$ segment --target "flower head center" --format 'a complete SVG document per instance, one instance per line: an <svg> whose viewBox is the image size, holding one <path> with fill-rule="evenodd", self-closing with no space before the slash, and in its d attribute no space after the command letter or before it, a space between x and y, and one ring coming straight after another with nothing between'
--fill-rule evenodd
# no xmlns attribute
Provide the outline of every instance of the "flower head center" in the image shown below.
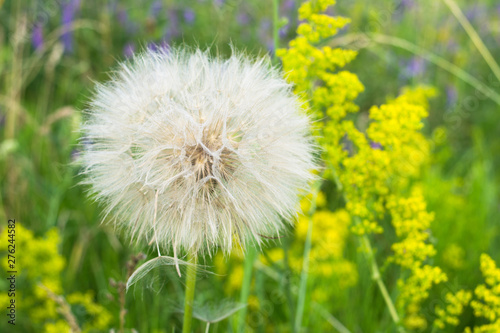
<svg viewBox="0 0 500 333"><path fill-rule="evenodd" d="M194 172L197 182L209 176L213 176L213 171L214 157L206 151L204 147L200 145L195 145L197 146L192 146L188 148L187 155L190 162L194 170Z"/></svg>

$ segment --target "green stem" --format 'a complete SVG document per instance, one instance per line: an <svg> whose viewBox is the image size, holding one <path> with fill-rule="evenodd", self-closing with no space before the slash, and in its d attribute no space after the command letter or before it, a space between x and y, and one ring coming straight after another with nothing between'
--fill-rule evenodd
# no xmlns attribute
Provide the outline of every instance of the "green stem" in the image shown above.
<svg viewBox="0 0 500 333"><path fill-rule="evenodd" d="M420 47L400 38L377 34L369 35L375 43L390 45L401 48L420 56L425 59L435 64L445 70L451 73L472 86L482 93L487 96L500 105L500 95L489 87L459 67L436 55L423 49Z"/></svg>
<svg viewBox="0 0 500 333"><path fill-rule="evenodd" d="M313 305L319 312L327 321L329 323L340 333L351 333L340 321L327 311L318 304L317 303L313 303Z"/></svg>
<svg viewBox="0 0 500 333"><path fill-rule="evenodd" d="M193 308L193 304L195 292L196 277L196 273L197 256L190 252L188 261L190 263L187 267L186 285L185 294L184 312L183 327L182 333L191 333L192 319Z"/></svg>
<svg viewBox="0 0 500 333"><path fill-rule="evenodd" d="M292 273L290 268L289 261L289 239L285 238L283 242L284 260L284 288L290 314L290 322L293 333L295 331L294 327L295 320L294 315L295 317L295 312L291 288L290 278Z"/></svg>
<svg viewBox="0 0 500 333"><path fill-rule="evenodd" d="M308 229L304 247L302 270L301 274L295 319L294 332L300 331L302 320L304 312L309 268L309 263L310 253L312 242L313 220L312 216L316 210L317 201L316 201L318 192L319 192L321 184L320 179L313 187L311 192L312 194L311 206L308 213Z"/></svg>
<svg viewBox="0 0 500 333"><path fill-rule="evenodd" d="M374 44L388 45L405 50L421 57L432 63L455 76L464 82L472 86L499 105L500 105L500 95L495 91L464 70L443 58L401 38L379 34L371 34L353 33L337 38L328 44L331 46L344 45L357 42L360 42L366 45L361 47L367 47L371 46L370 41L376 42Z"/></svg>
<svg viewBox="0 0 500 333"><path fill-rule="evenodd" d="M279 47L279 0L273 0L273 40L274 48L273 61L277 63L276 52L276 51Z"/></svg>
<svg viewBox="0 0 500 333"><path fill-rule="evenodd" d="M363 235L361 239L366 250L367 255L367 259L369 260L372 272L372 277L376 282L379 289L383 297L390 314L393 321L397 326L400 332L405 332L404 328L401 325L399 316L393 302L383 281L381 277L380 271L376 261L374 253L370 241L366 235Z"/></svg>
<svg viewBox="0 0 500 333"><path fill-rule="evenodd" d="M500 67L497 63L494 58L485 45L482 40L454 0L443 0L453 14L457 19L464 29L490 68L493 72L497 79L500 81Z"/></svg>
<svg viewBox="0 0 500 333"><path fill-rule="evenodd" d="M240 303L247 305L251 287L252 274L254 263L256 258L257 252L256 248L254 246L250 246L245 256L244 267L244 274L242 283L242 287L240 297ZM240 310L237 322L237 332L243 332L245 326L246 318L247 307L245 306Z"/></svg>

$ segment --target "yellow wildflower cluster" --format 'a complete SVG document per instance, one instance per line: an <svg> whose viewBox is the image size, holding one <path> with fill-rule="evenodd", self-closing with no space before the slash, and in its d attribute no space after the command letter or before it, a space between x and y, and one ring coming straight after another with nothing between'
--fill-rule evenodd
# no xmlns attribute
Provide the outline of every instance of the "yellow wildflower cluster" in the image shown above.
<svg viewBox="0 0 500 333"><path fill-rule="evenodd" d="M408 269L412 269L420 267L425 260L435 255L436 251L432 245L426 242L429 236L428 230L433 219L433 214L427 212L425 200L422 195L418 190L414 190L413 195L407 198L392 196L388 199L387 207L391 215L393 224L396 234L401 241L393 244L392 247L394 254L390 259L402 267Z"/></svg>
<svg viewBox="0 0 500 333"><path fill-rule="evenodd" d="M400 292L397 302L399 309L403 310L405 314L404 325L411 329L421 329L427 327L427 322L424 316L420 314L421 303L429 297L429 291L433 285L447 280L446 274L438 267L434 267L424 263L427 259L432 257L437 253L432 244L427 243L429 236L428 230L434 216L426 211L426 204L422 193L415 187L408 198L393 196L389 198L387 205L396 234L400 240L392 245L394 255L388 259L400 266L410 274L402 274L408 278L401 278L397 281Z"/></svg>
<svg viewBox="0 0 500 333"><path fill-rule="evenodd" d="M472 293L470 291L460 290L456 294L450 293L446 294L445 299L447 304L445 308L437 306L435 311L437 318L434 322L434 326L440 329L444 329L447 324L453 326L458 326L459 322L459 317L463 312L464 307L468 305L472 297Z"/></svg>
<svg viewBox="0 0 500 333"><path fill-rule="evenodd" d="M70 330L68 323L62 318L58 311L59 306L47 293L46 288L58 295L63 294L61 279L61 273L65 266L64 258L59 254L60 238L57 229L51 229L42 237L36 237L32 231L17 222L16 227L16 255L18 278L24 285L17 294L19 300L17 309L27 314L34 325L41 325L45 333L66 332ZM87 316L81 331L85 332L107 329L112 318L109 312L103 307L95 303L91 294L74 293L68 296L67 301L72 306L80 306ZM5 305L8 300L3 300L8 295L3 292L0 296L0 302ZM7 231L5 228L0 236L3 240L7 238ZM2 264L6 270L7 259L5 255L5 259L2 259Z"/></svg>
<svg viewBox="0 0 500 333"><path fill-rule="evenodd" d="M471 303L475 316L487 319L491 323L481 326L475 327L473 333L500 332L500 270L492 259L487 254L482 254L480 260L480 265L481 271L485 280L486 284L477 286L474 293L478 300L473 300ZM469 328L465 332L472 332Z"/></svg>
<svg viewBox="0 0 500 333"><path fill-rule="evenodd" d="M357 112L358 108L353 101L364 88L355 74L338 70L356 57L356 51L329 48L322 45L326 39L335 35L338 29L346 25L350 20L339 17L329 17L322 12L335 1L319 0L305 2L299 10L299 19L305 20L297 30L298 36L290 42L288 50L277 50L277 55L281 57L288 79L295 84L295 91L303 100L308 111L317 122L317 132L324 152L323 157L327 165L325 177L334 181L342 192L346 203L345 212L352 222L351 232L361 235L384 232L378 221L390 214L399 241L391 247L394 252L391 260L408 272L399 281L400 295L398 301L399 309L404 315L404 324L411 329L421 329L427 326L426 320L420 313L421 304L429 295L429 289L435 284L446 280L446 276L439 268L424 264L427 259L435 255L435 248L428 242L430 225L434 216L426 211L426 205L422 195L413 189L413 183L420 175L423 166L429 162L430 143L420 131L424 125L422 121L428 114L428 99L436 93L430 88L405 89L400 96L379 107L373 106L369 112L369 124L365 131L360 130L349 115Z"/></svg>
<svg viewBox="0 0 500 333"><path fill-rule="evenodd" d="M342 151L338 144L342 137L337 127L337 123L349 113L356 113L359 108L353 101L364 88L356 75L346 71L334 72L356 58L357 52L350 50L319 45L323 40L336 34L337 30L349 23L349 19L341 17L331 17L322 13L329 6L335 4L333 0L305 1L299 9L299 19L306 21L300 24L297 30L297 37L291 41L287 49L278 49L275 54L282 59L283 68L287 75L287 79L295 85L294 92L303 99L304 106L317 123L315 130L319 137L320 144L324 147L324 156L326 161L337 160ZM330 178L334 176L327 171L326 176Z"/></svg>
<svg viewBox="0 0 500 333"><path fill-rule="evenodd" d="M370 122L365 134L358 130L352 121L345 120L339 123L338 129L352 144L351 151L344 151L342 159L337 161L336 170L344 191L344 195L347 202L346 208L356 220L361 221L353 227L353 232L359 234L380 233L384 230L375 222L384 215L386 211L385 202L399 198L408 189L410 181L419 175L422 165L428 160L429 152L429 145L426 139L419 131L422 126L422 118L427 115L426 107L427 99L435 93L432 89L424 88L419 88L412 90L407 90L397 98L379 107L372 107L369 114ZM421 214L415 218L429 219ZM416 223L422 223L428 226L428 222L422 221Z"/></svg>

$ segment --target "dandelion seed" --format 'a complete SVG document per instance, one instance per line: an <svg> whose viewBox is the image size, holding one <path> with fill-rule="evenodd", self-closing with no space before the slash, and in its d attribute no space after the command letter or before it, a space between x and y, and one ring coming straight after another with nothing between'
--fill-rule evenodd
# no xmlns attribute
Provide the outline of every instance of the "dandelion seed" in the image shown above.
<svg viewBox="0 0 500 333"><path fill-rule="evenodd" d="M286 223L292 223L298 208L298 191L306 188L312 177L314 147L309 134L309 119L302 113L300 104L279 71L268 66L264 60L255 61L237 53L225 61L201 51L191 52L177 48L166 51L156 52L149 50L122 65L110 82L99 86L88 110L89 116L83 127L85 145L81 160L84 166L83 173L97 201L103 202L115 225L123 230L134 240L153 240L165 249L173 248L176 254L186 250L192 253L212 252L218 247L229 253L236 239L244 246L249 242L259 243L265 238L280 235Z"/></svg>

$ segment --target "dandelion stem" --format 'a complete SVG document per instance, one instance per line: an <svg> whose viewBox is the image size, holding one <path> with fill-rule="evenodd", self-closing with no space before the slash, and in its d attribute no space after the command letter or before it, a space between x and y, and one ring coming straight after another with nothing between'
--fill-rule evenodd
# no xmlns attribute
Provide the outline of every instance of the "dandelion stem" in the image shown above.
<svg viewBox="0 0 500 333"><path fill-rule="evenodd" d="M380 271L377 263L376 262L374 253L369 238L364 234L361 239L364 246L366 250L367 258L369 260L372 272L372 277L376 282L379 289L383 297L390 314L393 321L398 327L399 332L405 332L404 328L400 326L400 319L396 309L393 302L383 281L381 277Z"/></svg>
<svg viewBox="0 0 500 333"><path fill-rule="evenodd" d="M190 333L191 331L192 322L193 304L195 292L196 276L196 272L197 256L191 252L189 255L189 260L190 265L187 266L186 284L185 295L184 311L183 328L183 333Z"/></svg>
<svg viewBox="0 0 500 333"><path fill-rule="evenodd" d="M312 187L312 195L311 206L308 213L308 229L304 249L302 269L300 282L299 289L295 319L295 324L294 331L296 332L300 330L302 324L302 320L305 306L305 302L307 287L307 283L309 267L309 260L311 247L312 243L312 239L313 221L312 216L316 210L316 204L317 195L319 191L321 185L321 181L319 181Z"/></svg>
<svg viewBox="0 0 500 333"><path fill-rule="evenodd" d="M256 258L257 252L256 247L250 246L245 256L244 267L244 274L242 283L242 287L240 297L240 303L247 305L249 296L252 277L252 273L254 264ZM246 313L247 307L245 306L240 310L237 321L237 332L243 332L244 330L246 319Z"/></svg>

